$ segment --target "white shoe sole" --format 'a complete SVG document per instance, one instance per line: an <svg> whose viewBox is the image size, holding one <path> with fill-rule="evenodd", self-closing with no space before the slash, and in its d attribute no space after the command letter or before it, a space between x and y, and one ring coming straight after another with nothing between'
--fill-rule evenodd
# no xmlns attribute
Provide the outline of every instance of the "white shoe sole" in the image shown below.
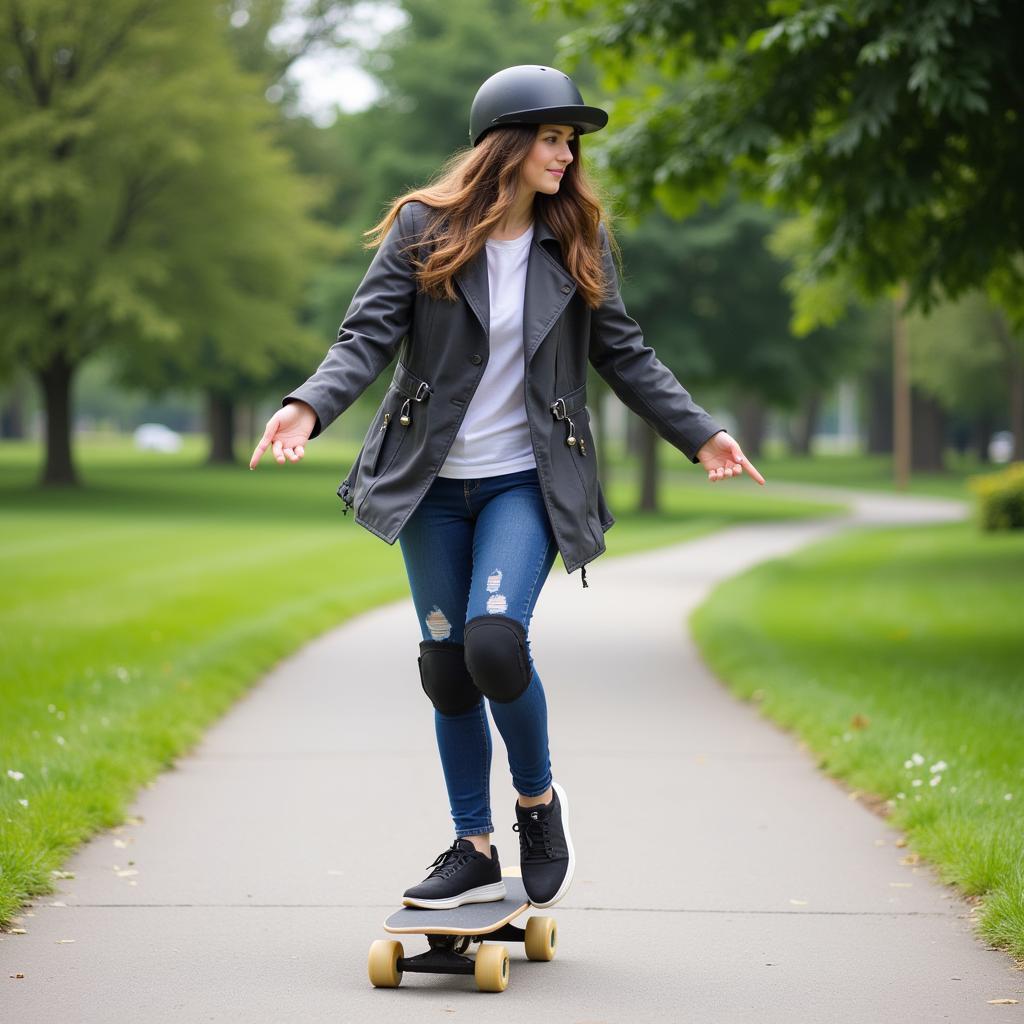
<svg viewBox="0 0 1024 1024"><path fill-rule="evenodd" d="M502 881L468 890L460 895L444 899L425 899L414 897L403 897L403 904L410 907L435 910L454 909L465 904L498 901L504 899L506 895L506 884Z"/></svg>
<svg viewBox="0 0 1024 1024"><path fill-rule="evenodd" d="M569 810L569 802L564 790L557 782L553 782L552 787L558 796L561 813L561 823L567 847L569 859L566 873L559 888L551 899L543 903L531 901L531 905L540 909L552 906L563 898L571 884L574 872L575 862L574 850L570 835L568 818Z"/></svg>

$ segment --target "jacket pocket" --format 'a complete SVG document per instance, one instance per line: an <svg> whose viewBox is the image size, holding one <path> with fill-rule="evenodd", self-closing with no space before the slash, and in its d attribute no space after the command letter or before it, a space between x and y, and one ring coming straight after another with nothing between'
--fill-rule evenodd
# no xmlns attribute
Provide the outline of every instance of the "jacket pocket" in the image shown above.
<svg viewBox="0 0 1024 1024"><path fill-rule="evenodd" d="M364 441L359 462L361 472L372 476L376 471L380 456L383 449L389 433L393 428L395 413L393 408L395 392L394 387L389 387L386 395L372 421Z"/></svg>

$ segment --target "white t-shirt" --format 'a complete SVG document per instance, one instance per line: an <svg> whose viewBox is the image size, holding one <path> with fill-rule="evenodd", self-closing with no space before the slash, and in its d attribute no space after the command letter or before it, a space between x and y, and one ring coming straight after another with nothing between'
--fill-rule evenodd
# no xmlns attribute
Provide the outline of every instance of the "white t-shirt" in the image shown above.
<svg viewBox="0 0 1024 1024"><path fill-rule="evenodd" d="M534 230L532 223L524 234L513 240L486 240L490 311L489 358L482 377L439 476L459 479L480 478L519 471L536 465L524 401L524 351L523 318L527 267Z"/></svg>

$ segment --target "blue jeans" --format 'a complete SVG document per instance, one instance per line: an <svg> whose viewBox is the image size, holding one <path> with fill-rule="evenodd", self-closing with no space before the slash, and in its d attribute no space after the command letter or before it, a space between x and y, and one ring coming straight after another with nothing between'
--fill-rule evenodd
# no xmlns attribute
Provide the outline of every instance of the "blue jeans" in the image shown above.
<svg viewBox="0 0 1024 1024"><path fill-rule="evenodd" d="M535 603L554 561L557 547L542 498L536 467L521 471L477 479L437 478L398 536L423 639L463 644L465 622L477 616L499 614L517 619L527 632ZM469 712L451 716L434 709L435 731L457 838L493 832L490 805L491 739L486 704L506 746L514 787L523 797L544 794L552 780L547 731L547 708L542 684L534 666L527 637L527 657L532 676L523 694L507 703L482 698Z"/></svg>

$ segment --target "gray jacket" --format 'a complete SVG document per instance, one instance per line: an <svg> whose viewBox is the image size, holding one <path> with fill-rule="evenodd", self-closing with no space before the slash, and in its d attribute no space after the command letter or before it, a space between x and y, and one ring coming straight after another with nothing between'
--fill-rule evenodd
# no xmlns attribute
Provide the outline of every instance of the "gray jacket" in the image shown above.
<svg viewBox="0 0 1024 1024"><path fill-rule="evenodd" d="M419 201L404 204L354 295L335 342L314 374L281 402L306 401L318 415L311 437L315 437L358 398L399 353L392 381L368 429L362 448L337 493L358 523L391 545L435 479L448 453L488 362L489 304L486 252L482 251L455 276L459 300L432 299L417 289L409 256L399 251L422 235L430 209ZM604 534L614 523L598 480L596 452L585 400L588 359L621 400L696 464L696 453L713 434L725 429L700 408L645 342L638 324L628 316L616 287L596 311L576 295L576 283L561 263L559 242L538 214L529 254L524 307L525 404L543 498L566 571L570 573L605 552ZM605 270L611 283L619 280L602 225ZM577 443L568 443L572 422Z"/></svg>

